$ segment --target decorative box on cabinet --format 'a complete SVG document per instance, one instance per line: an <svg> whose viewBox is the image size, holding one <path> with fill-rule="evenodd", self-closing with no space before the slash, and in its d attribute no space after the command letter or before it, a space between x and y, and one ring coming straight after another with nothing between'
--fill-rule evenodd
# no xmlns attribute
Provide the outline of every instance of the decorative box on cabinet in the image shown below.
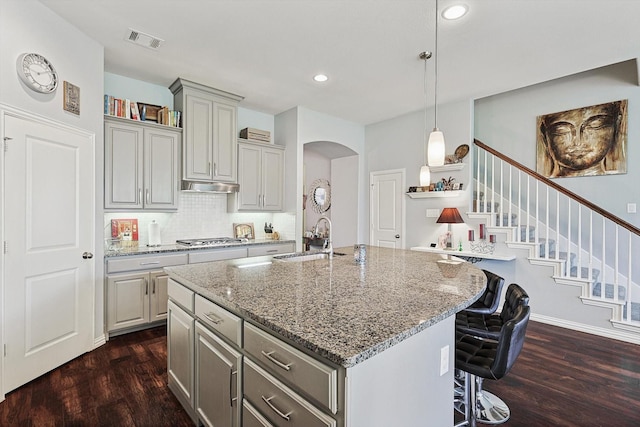
<svg viewBox="0 0 640 427"><path fill-rule="evenodd" d="M179 158L182 129L125 119L105 116L105 209L140 209L168 211L177 209L179 185Z"/></svg>
<svg viewBox="0 0 640 427"><path fill-rule="evenodd" d="M236 183L237 179L237 156L236 152L237 142L237 104L244 97L178 78L169 88L174 95L174 108L182 111L184 135L183 152L183 179L207 182L219 181Z"/></svg>
<svg viewBox="0 0 640 427"><path fill-rule="evenodd" d="M284 188L284 147L279 145L244 142L238 142L238 181L240 188L239 192L230 194L228 206L231 211L279 211L283 210Z"/></svg>

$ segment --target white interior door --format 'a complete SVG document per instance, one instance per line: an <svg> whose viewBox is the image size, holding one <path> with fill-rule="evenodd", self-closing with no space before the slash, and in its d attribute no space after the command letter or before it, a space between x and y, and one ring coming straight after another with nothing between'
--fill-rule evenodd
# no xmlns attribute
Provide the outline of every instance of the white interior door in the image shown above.
<svg viewBox="0 0 640 427"><path fill-rule="evenodd" d="M404 219L403 192L405 177L404 170L395 170L391 171L372 172L370 176L371 195L370 200L370 218L371 222L370 233L370 240L371 244L376 246L401 249L405 247L404 228Z"/></svg>
<svg viewBox="0 0 640 427"><path fill-rule="evenodd" d="M4 115L4 135L7 147L4 157L4 179L5 187L3 192L5 243L3 284L4 288L3 326L6 348L3 391L8 392L91 349L92 345L94 290L94 208L95 187L94 164L94 139L91 135L54 124L12 115Z"/></svg>

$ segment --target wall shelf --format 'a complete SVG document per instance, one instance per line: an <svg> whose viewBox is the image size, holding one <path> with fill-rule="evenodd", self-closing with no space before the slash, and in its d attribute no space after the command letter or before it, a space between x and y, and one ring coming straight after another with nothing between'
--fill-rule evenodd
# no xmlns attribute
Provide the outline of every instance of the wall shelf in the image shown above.
<svg viewBox="0 0 640 427"><path fill-rule="evenodd" d="M458 190L451 190L447 191L440 191L418 192L410 192L404 193L411 198L443 198L456 197L460 195L462 191Z"/></svg>
<svg viewBox="0 0 640 427"><path fill-rule="evenodd" d="M492 254L479 253L468 251L446 250L440 248L424 247L411 247L411 251L417 251L448 255L460 258L473 263L482 260L509 261L515 260L516 256L514 255Z"/></svg>
<svg viewBox="0 0 640 427"><path fill-rule="evenodd" d="M458 171L463 169L466 163L460 162L459 163L455 163L447 164L440 166L429 166L431 172L439 172L454 171Z"/></svg>

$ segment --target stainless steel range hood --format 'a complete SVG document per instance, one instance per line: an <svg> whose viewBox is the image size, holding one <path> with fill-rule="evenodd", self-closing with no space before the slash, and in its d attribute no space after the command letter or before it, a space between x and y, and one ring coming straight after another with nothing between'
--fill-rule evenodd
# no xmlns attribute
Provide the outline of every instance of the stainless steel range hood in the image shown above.
<svg viewBox="0 0 640 427"><path fill-rule="evenodd" d="M220 193L234 193L239 191L239 185L235 183L215 182L205 182L191 181L183 180L181 190L189 192L197 192Z"/></svg>

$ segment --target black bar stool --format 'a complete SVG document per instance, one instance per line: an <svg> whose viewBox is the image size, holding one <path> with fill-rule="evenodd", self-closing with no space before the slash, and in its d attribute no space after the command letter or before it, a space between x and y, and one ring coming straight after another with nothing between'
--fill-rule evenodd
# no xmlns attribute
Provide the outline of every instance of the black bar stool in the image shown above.
<svg viewBox="0 0 640 427"><path fill-rule="evenodd" d="M487 393L482 391L482 382L485 378L497 380L503 377L509 372L520 353L524 343L525 334L530 314L530 308L527 300L519 299L519 303L509 315L505 317L504 322L497 339L480 338L474 335L457 332L456 344L455 367L464 373L464 391L462 399L456 397L455 406L465 414L465 420L455 426L470 426L475 427L477 421L488 424L499 424L507 421L510 415L509 407L497 396L492 395L494 402L487 400L483 395Z"/></svg>
<svg viewBox="0 0 640 427"><path fill-rule="evenodd" d="M482 296L470 306L466 308L463 312L474 313L479 315L495 313L500 303L500 298L505 279L487 270L483 270L487 278L487 284L484 292Z"/></svg>
<svg viewBox="0 0 640 427"><path fill-rule="evenodd" d="M528 305L529 301L529 297L525 290L517 284L513 283L509 285L505 294L505 300L500 314L491 313L487 314L483 313L478 313L468 310L464 310L456 314L456 331L462 333L484 338L497 339L504 324L507 320L512 317L515 309L522 304Z"/></svg>

